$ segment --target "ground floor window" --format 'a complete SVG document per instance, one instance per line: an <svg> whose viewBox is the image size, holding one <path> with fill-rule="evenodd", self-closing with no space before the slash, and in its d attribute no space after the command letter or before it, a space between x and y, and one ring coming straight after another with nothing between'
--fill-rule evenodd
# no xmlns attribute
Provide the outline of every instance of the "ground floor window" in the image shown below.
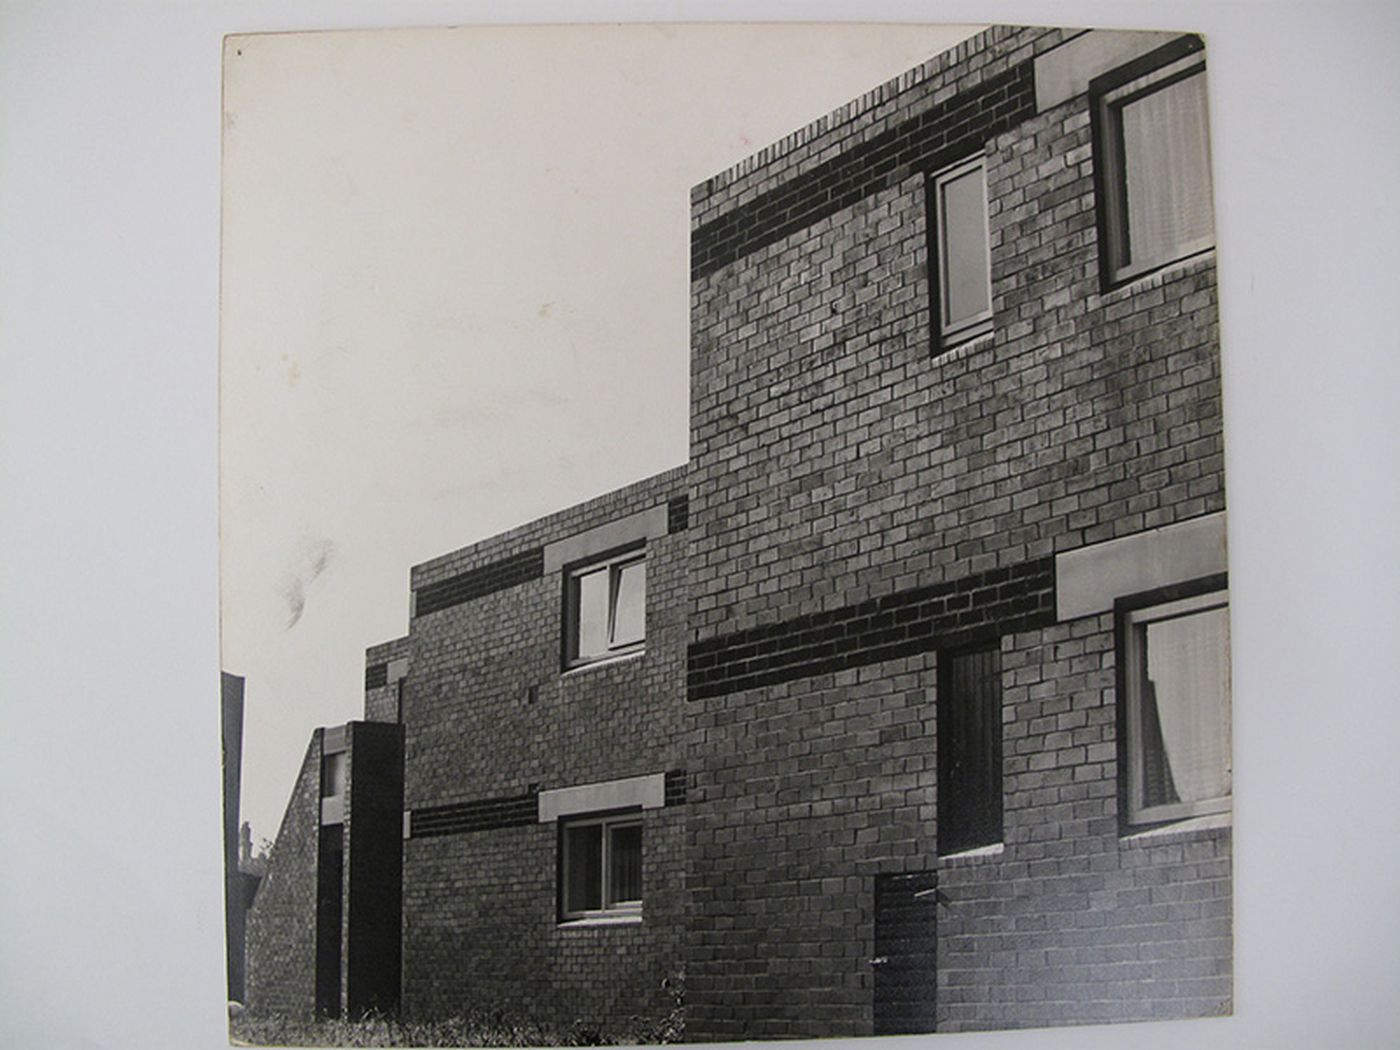
<svg viewBox="0 0 1400 1050"><path fill-rule="evenodd" d="M1002 697L999 641L979 648L939 653L937 687L937 753L938 757L937 838L938 853L945 855L994 845L1003 840L1002 732Z"/></svg>
<svg viewBox="0 0 1400 1050"><path fill-rule="evenodd" d="M565 920L639 915L642 907L642 824L639 814L631 814L570 820L560 824L560 856L561 918Z"/></svg>
<svg viewBox="0 0 1400 1050"><path fill-rule="evenodd" d="M1120 617L1120 657L1123 663L1120 722L1125 734L1123 753L1128 824L1141 825L1229 811L1231 792L1231 714L1227 591L1218 591L1126 610Z"/></svg>

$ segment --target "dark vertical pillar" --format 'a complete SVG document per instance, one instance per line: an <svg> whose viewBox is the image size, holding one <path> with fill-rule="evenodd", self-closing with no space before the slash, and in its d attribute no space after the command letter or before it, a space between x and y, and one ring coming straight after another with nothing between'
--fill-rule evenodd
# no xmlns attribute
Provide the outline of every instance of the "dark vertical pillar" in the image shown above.
<svg viewBox="0 0 1400 1050"><path fill-rule="evenodd" d="M368 1013L393 1014L399 1009L401 972L403 769L403 730L398 724L364 722L350 724L350 765L347 829L347 862L346 1013L352 1018Z"/></svg>
<svg viewBox="0 0 1400 1050"><path fill-rule="evenodd" d="M316 956L316 1015L324 1017L339 1017L341 1010L341 936L344 841L343 824L335 823L320 827L317 870Z"/></svg>
<svg viewBox="0 0 1400 1050"><path fill-rule="evenodd" d="M229 1000L245 1002L246 932L246 913L250 902L239 868L239 822L241 779L241 757L244 711L244 677L221 672L221 703L223 782L223 808L227 993Z"/></svg>

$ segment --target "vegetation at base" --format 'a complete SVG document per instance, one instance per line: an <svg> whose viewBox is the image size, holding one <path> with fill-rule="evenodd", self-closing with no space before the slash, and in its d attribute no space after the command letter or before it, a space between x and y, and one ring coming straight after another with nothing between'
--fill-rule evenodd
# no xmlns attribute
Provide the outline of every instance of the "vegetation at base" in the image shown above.
<svg viewBox="0 0 1400 1050"><path fill-rule="evenodd" d="M679 1005L660 1021L638 1017L622 1019L614 1030L605 1031L580 1023L565 1027L504 1020L501 1016L472 1016L436 1021L410 1021L374 1016L357 1021L335 1020L310 1021L246 1012L230 1021L230 1037L235 1044L258 1046L368 1047L404 1046L427 1047L526 1047L657 1044L681 1041L684 1032L683 1007Z"/></svg>

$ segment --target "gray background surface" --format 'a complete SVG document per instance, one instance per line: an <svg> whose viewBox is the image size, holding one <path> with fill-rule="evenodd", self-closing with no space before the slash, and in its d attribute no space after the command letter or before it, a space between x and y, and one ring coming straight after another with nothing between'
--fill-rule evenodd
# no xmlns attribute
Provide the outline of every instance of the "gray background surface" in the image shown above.
<svg viewBox="0 0 1400 1050"><path fill-rule="evenodd" d="M0 2L0 769L0 1045L44 1047L215 1047L223 1045L217 681L217 450L218 116L220 39L224 32L503 20L499 2L124 3ZM1232 1020L954 1037L960 1047L1381 1046L1400 1040L1399 765L1394 759L1400 655L1400 558L1396 552L1400 466L1396 194L1400 19L1388 3L874 2L862 5L752 0L746 3L515 3L513 21L857 17L896 21L1023 22L1201 29L1209 37L1223 316L1235 670L1237 1013Z"/></svg>

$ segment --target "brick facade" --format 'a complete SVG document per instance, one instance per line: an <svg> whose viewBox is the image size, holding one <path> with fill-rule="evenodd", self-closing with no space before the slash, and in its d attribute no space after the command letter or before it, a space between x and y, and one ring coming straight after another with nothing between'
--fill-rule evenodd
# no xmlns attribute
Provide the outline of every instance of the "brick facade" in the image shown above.
<svg viewBox="0 0 1400 1050"><path fill-rule="evenodd" d="M1195 38L994 27L786 138L692 191L690 464L415 567L409 634L366 653L366 720L402 726L402 1011L415 1018L485 1011L607 1030L622 1018L661 1019L684 973L687 1039L718 1040L992 1028L1220 1014L1231 1006L1231 855L1228 811L1129 823L1128 725L1128 609L1225 588L1223 455L1214 250L1199 250L1127 281L1105 279L1101 147L1105 75L1155 70L1200 50ZM935 176L974 155L984 163L991 308L983 329L959 343L940 334ZM645 545L645 647L576 667L565 644L572 566ZM641 820L641 907L601 922L565 910L565 821L620 812ZM981 748L996 778L973 821L945 822L975 844L940 856L940 813L958 803L939 764ZM980 738L958 728L953 668L979 679ZM301 781L283 830L300 826Z"/></svg>
<svg viewBox="0 0 1400 1050"><path fill-rule="evenodd" d="M1100 290L1090 100L1084 92L1036 113L1036 58L1066 41L1062 31L994 29L705 185L693 194L691 689L699 786L691 821L692 932L688 1034L705 1040L901 1031L911 1016L943 1031L1223 1012L1230 1004L1229 830L1218 827L1145 840L1120 836L1113 616L1055 623L1055 555L1210 514L1224 509L1214 263L1210 254L1106 293ZM986 854L939 859L936 847L936 662L970 632L1001 639L1004 842ZM939 167L985 149L992 283L992 333L957 347L942 347L930 319L930 232L925 180ZM880 887L921 873L937 890L886 912L922 936L923 993L882 993L906 1021L874 1017L875 991L919 980L879 975L893 931L877 929ZM1045 583L996 593L1017 578ZM798 209L793 194L819 199Z"/></svg>
<svg viewBox="0 0 1400 1050"><path fill-rule="evenodd" d="M684 699L687 594L684 471L674 471L413 569L415 600L404 711L407 755L405 800L412 834L404 843L404 1008L412 1015L442 1015L480 1008L559 1022L604 1025L617 1016L663 1017L671 1001L661 982L682 970L684 806L644 813L644 923L630 926L570 926L557 923L557 825L538 820L538 792L685 768ZM663 534L647 539L646 647L641 655L561 673L562 572L544 573L544 547L659 507ZM459 580L511 580L503 586L461 588L473 596L445 605L423 600Z"/></svg>
<svg viewBox="0 0 1400 1050"><path fill-rule="evenodd" d="M247 1002L252 1009L301 1016L312 1015L315 1005L317 855L322 731L316 730L309 744L269 858L268 869L247 916Z"/></svg>

